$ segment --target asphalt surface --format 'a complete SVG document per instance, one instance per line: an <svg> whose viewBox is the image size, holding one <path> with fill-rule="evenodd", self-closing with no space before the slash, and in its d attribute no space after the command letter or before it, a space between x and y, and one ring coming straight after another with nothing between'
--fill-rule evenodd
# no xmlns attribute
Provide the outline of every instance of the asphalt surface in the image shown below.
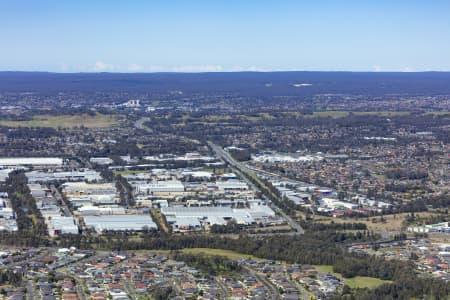
<svg viewBox="0 0 450 300"><path fill-rule="evenodd" d="M27 292L27 296L26 299L29 300L34 300L35 296L34 289L34 285L32 281L28 279L26 287Z"/></svg>
<svg viewBox="0 0 450 300"><path fill-rule="evenodd" d="M72 215L70 211L62 197L62 196L57 188L53 185L51 185L50 188L56 199L62 203L62 209L66 217L71 217Z"/></svg>
<svg viewBox="0 0 450 300"><path fill-rule="evenodd" d="M254 276L265 285L266 288L268 288L271 294L271 299L273 300L277 300L281 299L278 289L266 278L257 273L256 271L251 268L247 266L242 267L247 270L250 274Z"/></svg>
<svg viewBox="0 0 450 300"><path fill-rule="evenodd" d="M150 121L150 118L146 117L143 117L141 118L135 122L135 127L139 129L145 130L147 129L144 125L145 122Z"/></svg>

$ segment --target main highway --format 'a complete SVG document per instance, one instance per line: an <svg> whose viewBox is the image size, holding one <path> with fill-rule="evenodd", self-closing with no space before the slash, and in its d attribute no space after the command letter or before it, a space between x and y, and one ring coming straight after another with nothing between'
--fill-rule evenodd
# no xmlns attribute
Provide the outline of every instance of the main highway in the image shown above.
<svg viewBox="0 0 450 300"><path fill-rule="evenodd" d="M219 157L233 168L244 180L256 190L261 192L259 188L250 181L247 177L242 175L248 174L248 176L257 176L257 173L252 169L235 160L229 153L225 151L219 146L209 141L208 144L215 153ZM303 234L304 230L302 227L283 211L278 207L263 193L260 193L263 195L263 199L270 202L272 207L275 211L275 212L281 215L296 232L298 234Z"/></svg>

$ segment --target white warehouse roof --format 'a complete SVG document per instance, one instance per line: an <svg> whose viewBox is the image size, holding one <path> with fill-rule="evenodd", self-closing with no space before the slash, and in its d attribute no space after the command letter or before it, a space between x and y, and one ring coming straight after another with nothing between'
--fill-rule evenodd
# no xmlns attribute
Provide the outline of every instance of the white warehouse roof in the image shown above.
<svg viewBox="0 0 450 300"><path fill-rule="evenodd" d="M63 162L62 158L38 157L31 157L27 158L25 157L19 158L21 157L18 157L14 158L0 158L0 166L10 166L39 165L43 165L48 166L50 165L59 166L63 164Z"/></svg>
<svg viewBox="0 0 450 300"><path fill-rule="evenodd" d="M141 231L144 227L148 227L150 229L157 229L157 225L153 221L149 215L107 215L103 216L88 216L84 217L84 221L87 227L93 228L99 233L105 230L123 231L128 230Z"/></svg>

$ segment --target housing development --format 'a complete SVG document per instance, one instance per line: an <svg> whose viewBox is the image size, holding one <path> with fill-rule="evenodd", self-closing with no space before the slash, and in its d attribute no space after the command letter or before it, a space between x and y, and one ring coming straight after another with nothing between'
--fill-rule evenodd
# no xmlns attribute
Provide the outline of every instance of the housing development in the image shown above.
<svg viewBox="0 0 450 300"><path fill-rule="evenodd" d="M447 299L450 292L450 139L450 92L447 73L432 74L429 82L410 75L368 74L282 72L217 74L217 78L204 74L126 74L129 83L113 74L84 74L82 85L76 75L38 74L0 74L9 84L0 83L0 295L6 299L82 299L412 299Z"/></svg>

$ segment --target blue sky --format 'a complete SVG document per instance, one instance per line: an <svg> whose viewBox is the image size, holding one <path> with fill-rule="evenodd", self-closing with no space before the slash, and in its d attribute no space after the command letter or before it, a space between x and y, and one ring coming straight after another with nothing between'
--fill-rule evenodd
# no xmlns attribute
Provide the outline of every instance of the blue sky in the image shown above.
<svg viewBox="0 0 450 300"><path fill-rule="evenodd" d="M450 1L400 0L313 1L217 0L199 1L163 0L129 1L101 0L54 1L46 0L0 0L0 70L18 70L68 72L92 72L101 71L122 72L189 71L300 70L398 71L450 70Z"/></svg>

